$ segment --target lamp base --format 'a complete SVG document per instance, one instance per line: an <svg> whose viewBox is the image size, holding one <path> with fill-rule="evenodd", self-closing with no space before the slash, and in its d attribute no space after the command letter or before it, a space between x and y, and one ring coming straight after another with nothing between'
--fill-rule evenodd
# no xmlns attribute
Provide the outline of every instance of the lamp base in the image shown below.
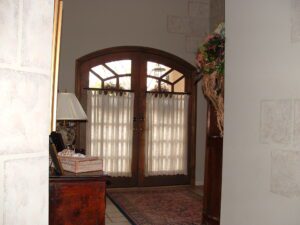
<svg viewBox="0 0 300 225"><path fill-rule="evenodd" d="M62 138L66 146L70 146L74 145L75 141L76 133L76 124L75 122L63 121L58 121L57 124L56 131L60 133L62 136Z"/></svg>

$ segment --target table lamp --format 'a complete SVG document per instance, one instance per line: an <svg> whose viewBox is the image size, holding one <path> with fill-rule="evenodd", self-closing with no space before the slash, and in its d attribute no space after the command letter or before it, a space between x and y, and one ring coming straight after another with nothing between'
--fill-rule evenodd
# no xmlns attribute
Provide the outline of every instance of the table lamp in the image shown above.
<svg viewBox="0 0 300 225"><path fill-rule="evenodd" d="M76 133L75 126L75 122L80 121L87 121L87 116L77 98L74 93L59 92L57 98L57 109L56 120L59 121L57 127L57 132L61 133L64 142L66 146L71 146L74 144Z"/></svg>

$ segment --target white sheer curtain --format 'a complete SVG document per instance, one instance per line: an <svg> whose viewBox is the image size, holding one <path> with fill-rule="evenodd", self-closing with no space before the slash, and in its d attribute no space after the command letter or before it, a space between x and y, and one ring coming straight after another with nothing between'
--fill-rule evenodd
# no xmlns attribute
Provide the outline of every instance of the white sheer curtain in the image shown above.
<svg viewBox="0 0 300 225"><path fill-rule="evenodd" d="M87 131L87 151L93 156L99 156L103 158L104 168L105 172L112 176L131 176L132 141L133 122L133 113L134 93L124 93L121 95L116 93L110 94L99 93L99 91L93 91L89 90L87 94L87 112L88 116Z"/></svg>
<svg viewBox="0 0 300 225"><path fill-rule="evenodd" d="M152 94L147 94L146 112L147 130L146 134L145 171L145 176L158 175L166 175L187 174L187 142L188 100L189 96L185 95L160 96L156 96Z"/></svg>

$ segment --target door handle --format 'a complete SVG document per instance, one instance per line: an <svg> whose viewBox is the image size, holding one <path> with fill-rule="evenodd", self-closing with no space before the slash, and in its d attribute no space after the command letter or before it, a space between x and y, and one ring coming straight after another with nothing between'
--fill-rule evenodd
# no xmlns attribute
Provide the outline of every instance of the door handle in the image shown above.
<svg viewBox="0 0 300 225"><path fill-rule="evenodd" d="M141 117L138 116L136 117L134 117L133 120L135 122L140 121L144 121L145 120L143 116L139 116Z"/></svg>

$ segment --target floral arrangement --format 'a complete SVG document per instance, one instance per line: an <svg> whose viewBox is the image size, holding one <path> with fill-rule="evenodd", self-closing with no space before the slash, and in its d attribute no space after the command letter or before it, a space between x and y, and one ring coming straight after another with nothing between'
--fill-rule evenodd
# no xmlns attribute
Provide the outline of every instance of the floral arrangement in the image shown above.
<svg viewBox="0 0 300 225"><path fill-rule="evenodd" d="M225 52L225 27L224 22L218 25L216 30L206 38L204 43L198 50L196 60L198 69L201 76L200 79L201 79L203 92L205 96L211 103L216 111L217 117L217 124L220 131L221 135L223 135L224 113L224 74Z"/></svg>
<svg viewBox="0 0 300 225"><path fill-rule="evenodd" d="M204 42L204 43L198 50L197 58L198 66L203 74L210 74L216 71L219 75L224 75L224 65L225 59L224 61L225 51L225 28L224 23L221 23L217 28L212 34L208 35Z"/></svg>

